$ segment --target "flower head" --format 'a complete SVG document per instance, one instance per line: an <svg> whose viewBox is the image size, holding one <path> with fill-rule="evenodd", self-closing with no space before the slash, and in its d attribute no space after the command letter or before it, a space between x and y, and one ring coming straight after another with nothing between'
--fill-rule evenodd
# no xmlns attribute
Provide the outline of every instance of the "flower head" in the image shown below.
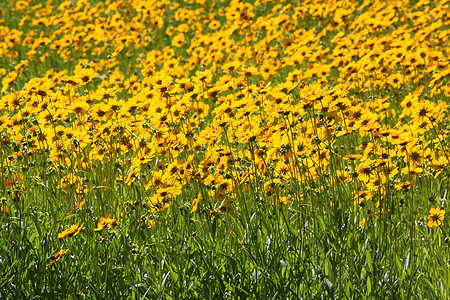
<svg viewBox="0 0 450 300"><path fill-rule="evenodd" d="M70 227L62 232L58 234L58 238L62 239L62 238L75 236L80 233L84 225L84 223L80 224L82 225L74 224Z"/></svg>
<svg viewBox="0 0 450 300"><path fill-rule="evenodd" d="M110 229L116 225L116 221L115 217L111 218L109 214L106 214L106 217L101 217L99 223L98 221L97 228L93 230L95 231L99 231L107 227Z"/></svg>
<svg viewBox="0 0 450 300"><path fill-rule="evenodd" d="M62 256L69 250L67 249L61 249L60 251L54 254L52 254L50 258L52 260L48 263L48 267L49 266L62 258Z"/></svg>
<svg viewBox="0 0 450 300"><path fill-rule="evenodd" d="M429 227L438 226L441 224L444 218L445 212L446 211L438 207L436 208L431 208L430 210L430 214L428 217L428 225Z"/></svg>

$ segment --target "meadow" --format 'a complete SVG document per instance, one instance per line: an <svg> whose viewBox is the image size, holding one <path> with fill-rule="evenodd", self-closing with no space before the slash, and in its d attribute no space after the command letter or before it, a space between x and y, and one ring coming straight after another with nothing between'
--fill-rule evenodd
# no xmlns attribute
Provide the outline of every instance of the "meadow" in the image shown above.
<svg viewBox="0 0 450 300"><path fill-rule="evenodd" d="M48 0L0 0L0 299L450 299L450 238L448 217L450 178L449 98L450 1L358 1L122 0Z"/></svg>

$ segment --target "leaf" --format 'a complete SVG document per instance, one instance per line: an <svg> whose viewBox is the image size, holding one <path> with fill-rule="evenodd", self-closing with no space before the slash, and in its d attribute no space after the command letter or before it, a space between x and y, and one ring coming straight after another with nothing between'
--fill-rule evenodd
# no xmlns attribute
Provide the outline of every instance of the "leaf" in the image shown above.
<svg viewBox="0 0 450 300"><path fill-rule="evenodd" d="M166 299L166 300L170 300L173 299L170 295L166 294L165 293Z"/></svg>
<svg viewBox="0 0 450 300"><path fill-rule="evenodd" d="M254 262L257 266L258 264L258 263L256 259L249 249L245 247L244 250L250 257Z"/></svg>
<svg viewBox="0 0 450 300"><path fill-rule="evenodd" d="M170 269L170 273L172 278L174 282L178 282L178 275L176 267L173 263L172 266L168 269ZM169 266L169 264L166 265Z"/></svg>
<svg viewBox="0 0 450 300"><path fill-rule="evenodd" d="M400 274L402 271L402 266L400 261L397 255L395 255L395 259L397 270Z"/></svg>
<svg viewBox="0 0 450 300"><path fill-rule="evenodd" d="M410 252L409 251L406 257L405 263L403 267L403 271L404 273L406 269L407 269L409 265L410 256Z"/></svg>
<svg viewBox="0 0 450 300"><path fill-rule="evenodd" d="M167 278L170 274L170 271L169 271L163 275L163 278L160 288L162 292L164 289Z"/></svg>
<svg viewBox="0 0 450 300"><path fill-rule="evenodd" d="M287 277L286 275L288 271L288 265L285 261L281 260L280 259L280 263L282 266L281 273L281 277L285 278Z"/></svg>
<svg viewBox="0 0 450 300"><path fill-rule="evenodd" d="M76 214L71 214L73 215L68 215L64 218L58 221L62 221L71 219L77 216Z"/></svg>
<svg viewBox="0 0 450 300"><path fill-rule="evenodd" d="M367 238L364 243L364 244L361 248L361 252L365 252L366 249L368 244L369 238Z"/></svg>
<svg viewBox="0 0 450 300"><path fill-rule="evenodd" d="M320 231L325 231L325 224L323 218L321 216L317 215L317 219L319 227L322 230Z"/></svg>
<svg viewBox="0 0 450 300"><path fill-rule="evenodd" d="M217 221L215 217L213 217L212 230L212 239L214 240L216 235L217 223Z"/></svg>
<svg viewBox="0 0 450 300"><path fill-rule="evenodd" d="M287 227L289 232L301 242L302 241L301 237L298 232L298 231L293 228L286 218L286 217L283 211L281 209L281 212L284 222L285 223Z"/></svg>
<svg viewBox="0 0 450 300"><path fill-rule="evenodd" d="M347 248L350 248L348 249L352 248L352 242L353 232L350 232L348 235L348 236L346 240L346 244Z"/></svg>
<svg viewBox="0 0 450 300"><path fill-rule="evenodd" d="M329 259L327 258L324 263L325 263L324 270L325 268L325 276L330 276L331 274L332 269L332 265Z"/></svg>
<svg viewBox="0 0 450 300"><path fill-rule="evenodd" d="M370 251L366 251L365 254L366 252L366 260L368 267L371 272L373 272L373 266L372 259Z"/></svg>
<svg viewBox="0 0 450 300"><path fill-rule="evenodd" d="M371 280L369 276L367 279L367 292L370 296L372 289L371 291L372 286L371 285Z"/></svg>
<svg viewBox="0 0 450 300"><path fill-rule="evenodd" d="M349 281L348 281L345 288L345 293L348 299L349 298L350 298L352 291L352 283Z"/></svg>

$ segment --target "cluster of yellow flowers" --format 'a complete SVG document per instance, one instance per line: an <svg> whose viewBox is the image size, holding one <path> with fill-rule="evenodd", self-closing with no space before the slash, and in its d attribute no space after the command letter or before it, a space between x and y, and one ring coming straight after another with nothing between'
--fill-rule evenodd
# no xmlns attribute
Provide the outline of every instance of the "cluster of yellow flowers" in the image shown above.
<svg viewBox="0 0 450 300"><path fill-rule="evenodd" d="M12 1L12 9L17 19L17 27L0 25L0 48L1 70L0 126L2 151L10 154L2 157L2 179L12 183L10 172L44 159L46 170L59 169L58 189L72 189L77 202L66 209L73 213L95 185L82 177L91 170L109 172L94 183L117 191L122 184L138 186L145 191L147 210L153 214L165 209L187 189L194 189L193 213L202 203L216 211L230 212L239 202L236 190L255 189L258 195L278 205L302 200L306 193L317 193L340 185L353 186L350 202L361 206L368 205L379 213L392 209L387 200L394 191L410 191L418 176L438 176L449 167L448 131L442 125L448 116L449 75L449 4L444 2L367 1L360 5L355 1L307 1L300 6L266 1L247 2L232 0L229 5L209 4L202 0L190 0L185 5L165 0L90 1L63 1L58 7L51 1L33 6L27 1ZM108 216L100 220L97 230L113 226L117 220ZM58 237L75 236L84 224L71 226ZM25 170L19 176L31 176ZM434 218L430 225L439 225Z"/></svg>

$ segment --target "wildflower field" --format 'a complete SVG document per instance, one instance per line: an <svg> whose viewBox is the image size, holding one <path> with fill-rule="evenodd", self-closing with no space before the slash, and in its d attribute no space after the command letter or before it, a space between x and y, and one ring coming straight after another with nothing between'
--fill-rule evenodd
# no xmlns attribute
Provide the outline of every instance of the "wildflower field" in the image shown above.
<svg viewBox="0 0 450 300"><path fill-rule="evenodd" d="M450 1L358 1L122 0L48 0L0 0L0 267L0 299L450 299L450 236L448 216L450 179L449 99Z"/></svg>

